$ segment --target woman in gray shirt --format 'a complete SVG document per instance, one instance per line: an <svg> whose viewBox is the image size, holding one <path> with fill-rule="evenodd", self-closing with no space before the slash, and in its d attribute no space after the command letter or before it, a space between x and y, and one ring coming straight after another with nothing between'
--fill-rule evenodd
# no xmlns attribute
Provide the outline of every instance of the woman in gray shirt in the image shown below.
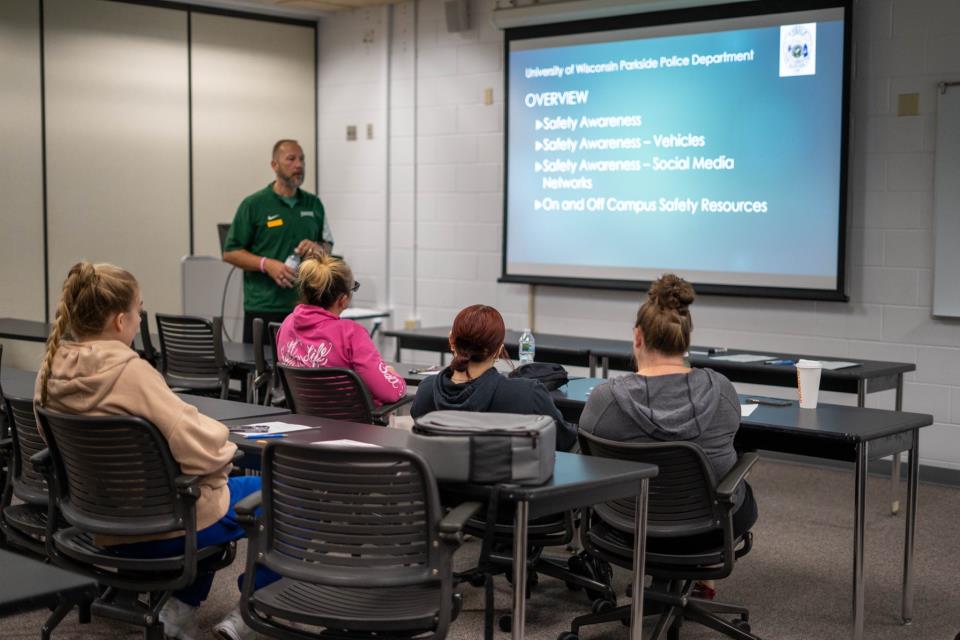
<svg viewBox="0 0 960 640"><path fill-rule="evenodd" d="M689 348L692 324L689 308L694 299L694 291L691 285L677 276L668 273L652 284L645 301L639 309L633 333L633 347L638 373L612 379L591 391L578 428L606 439L625 442L686 441L700 445L707 457L718 481L734 466L738 457L733 444L740 421L739 401L734 387L726 377L710 369L692 369L684 363L684 355ZM739 536L749 530L757 518L757 509L749 484L743 483L735 496L734 533ZM716 547L723 541L719 531L671 541L669 546L692 550ZM712 587L704 584L703 595L712 596Z"/></svg>

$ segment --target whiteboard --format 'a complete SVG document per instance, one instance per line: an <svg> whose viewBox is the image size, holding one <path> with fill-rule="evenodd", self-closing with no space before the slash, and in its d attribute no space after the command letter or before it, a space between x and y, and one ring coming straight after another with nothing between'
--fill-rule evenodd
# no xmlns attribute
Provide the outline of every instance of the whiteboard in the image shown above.
<svg viewBox="0 0 960 640"><path fill-rule="evenodd" d="M936 144L934 176L934 269L933 316L960 317L960 215L960 83L946 83L941 85L938 94Z"/></svg>

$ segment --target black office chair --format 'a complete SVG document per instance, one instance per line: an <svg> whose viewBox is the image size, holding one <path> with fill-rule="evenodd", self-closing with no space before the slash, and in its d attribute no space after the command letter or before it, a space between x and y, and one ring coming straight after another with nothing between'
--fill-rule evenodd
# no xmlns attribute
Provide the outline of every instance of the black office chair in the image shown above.
<svg viewBox="0 0 960 640"><path fill-rule="evenodd" d="M146 310L140 309L140 316L141 320L140 329L140 333L142 353L142 357L154 367L159 370L161 369L161 359L160 354L153 345L152 337L149 328L149 318Z"/></svg>
<svg viewBox="0 0 960 640"><path fill-rule="evenodd" d="M368 389L358 375L352 370L332 367L300 368L279 364L275 366L279 372L288 406L292 412L353 422L384 425L390 413L411 402L413 396L406 396L394 403L375 407Z"/></svg>
<svg viewBox="0 0 960 640"><path fill-rule="evenodd" d="M723 479L716 483L709 462L699 445L686 442L626 443L607 440L582 431L579 436L583 454L638 461L657 465L659 473L650 483L647 523L646 574L653 577L652 587L644 590L644 598L663 607L651 640L678 640L681 621L691 620L737 640L758 640L750 631L748 610L744 607L695 598L691 594L696 581L721 579L729 576L737 559L748 553L753 544L750 531L735 539L733 530L734 496L758 458L756 453L745 453ZM594 506L581 522L581 539L588 554L632 571L633 564L635 501L619 500ZM612 621L630 622L630 606L615 607L600 601L594 605L594 613L574 618L570 632L561 633L560 640L575 640L581 626ZM663 545L679 537L707 534L718 531L722 536L722 545L704 550L682 550ZM720 616L738 616L731 621Z"/></svg>
<svg viewBox="0 0 960 640"><path fill-rule="evenodd" d="M145 640L162 640L164 636L158 613L173 591L189 586L198 574L216 570L233 562L235 543L197 549L196 502L200 495L199 477L183 475L162 434L152 424L140 418L128 416L65 416L38 406L37 413L48 448L33 457L34 464L44 471L52 496L47 518L46 553L56 565L96 579L105 589L89 608L93 613L143 627ZM154 536L182 531L185 549L182 555L154 558L124 556L113 547L99 545L98 536ZM59 514L68 526L60 528L52 526ZM146 601L140 600L140 594L147 594Z"/></svg>
<svg viewBox="0 0 960 640"><path fill-rule="evenodd" d="M158 314L154 315L157 322L161 351L161 371L169 386L174 389L206 395L214 394L226 400L229 390L229 367L226 361L222 339L222 319L216 316L211 320L199 317Z"/></svg>
<svg viewBox="0 0 960 640"><path fill-rule="evenodd" d="M295 640L319 638L443 638L461 605L453 590L451 555L462 541L462 525L482 505L466 502L443 517L436 483L429 465L414 451L390 448L345 448L336 446L271 443L263 451L262 517L253 515L262 498L257 493L238 503L235 510L250 536L240 607L245 622L257 632L270 637ZM256 567L263 566L281 575L281 580L253 592ZM323 633L309 632L292 624L324 628Z"/></svg>
<svg viewBox="0 0 960 640"><path fill-rule="evenodd" d="M47 527L48 503L49 494L46 480L31 464L31 457L46 448L46 444L40 436L36 421L32 399L16 398L6 398L5 404L10 430L10 454L6 481L0 501L0 528L7 542L42 557L46 556L44 538ZM20 500L19 504L12 504L14 497Z"/></svg>
<svg viewBox="0 0 960 640"><path fill-rule="evenodd" d="M267 327L262 318L255 318L252 325L255 367L254 378L251 385L252 391L249 400L256 404L284 406L284 395L277 390L278 382L275 366L277 359L276 337L279 331L280 323L273 322ZM271 343L270 349L271 361L266 358L266 345L268 338Z"/></svg>

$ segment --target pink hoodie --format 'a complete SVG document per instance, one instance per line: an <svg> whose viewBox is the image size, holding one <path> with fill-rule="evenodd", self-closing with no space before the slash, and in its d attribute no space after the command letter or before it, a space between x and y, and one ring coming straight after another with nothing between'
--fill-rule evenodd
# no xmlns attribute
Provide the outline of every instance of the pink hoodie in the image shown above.
<svg viewBox="0 0 960 640"><path fill-rule="evenodd" d="M396 402L406 394L406 385L404 379L391 370L383 360L368 333L360 324L348 319L342 319L321 307L311 305L299 304L283 322L278 334L278 355L281 365L310 368L329 367L353 369L365 383L377 405Z"/></svg>

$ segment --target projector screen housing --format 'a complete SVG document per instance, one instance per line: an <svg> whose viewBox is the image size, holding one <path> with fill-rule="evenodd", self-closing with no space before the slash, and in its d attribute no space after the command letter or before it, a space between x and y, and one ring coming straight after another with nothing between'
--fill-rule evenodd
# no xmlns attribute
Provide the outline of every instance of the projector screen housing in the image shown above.
<svg viewBox="0 0 960 640"><path fill-rule="evenodd" d="M795 2L745 2L509 29L505 33L506 124L502 282L613 289L643 290L663 272L674 272L691 281L700 293L844 301L851 9L849 0L803 0Z"/></svg>

